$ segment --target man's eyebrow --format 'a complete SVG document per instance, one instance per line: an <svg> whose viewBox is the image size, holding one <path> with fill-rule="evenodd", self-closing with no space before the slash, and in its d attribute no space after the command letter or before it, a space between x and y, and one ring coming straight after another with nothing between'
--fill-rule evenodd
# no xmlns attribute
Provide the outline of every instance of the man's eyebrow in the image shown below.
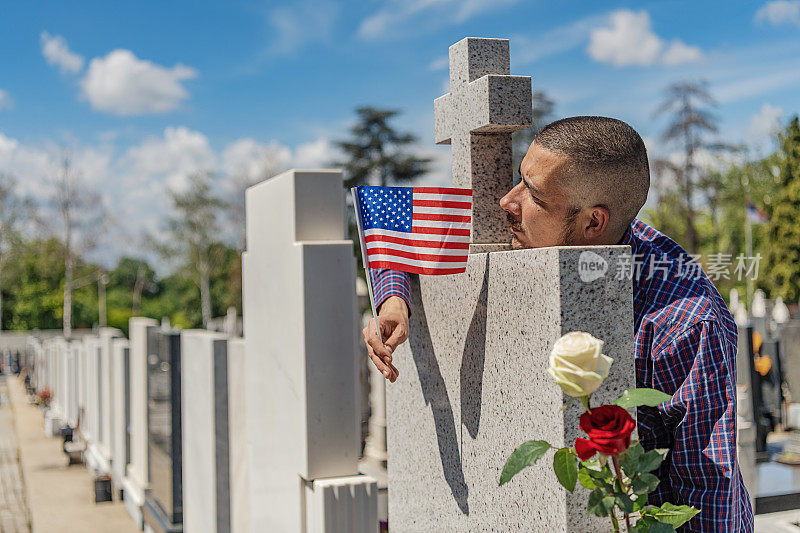
<svg viewBox="0 0 800 533"><path fill-rule="evenodd" d="M539 189L533 185L531 184L521 175L522 182L523 182L528 189L529 189L531 193L538 197L540 197L544 196L544 193Z"/></svg>

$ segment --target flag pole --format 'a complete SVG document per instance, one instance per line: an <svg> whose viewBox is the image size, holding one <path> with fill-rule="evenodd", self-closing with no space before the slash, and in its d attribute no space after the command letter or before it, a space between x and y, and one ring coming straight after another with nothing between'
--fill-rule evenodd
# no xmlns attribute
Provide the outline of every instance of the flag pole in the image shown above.
<svg viewBox="0 0 800 533"><path fill-rule="evenodd" d="M365 276L372 313L378 337L382 344L384 341L380 329L377 316L371 280L369 265L366 252L366 245L363 230L363 221L361 208L358 196L357 187L352 187L351 192L356 215L356 220L362 257L362 261L365 271Z"/></svg>

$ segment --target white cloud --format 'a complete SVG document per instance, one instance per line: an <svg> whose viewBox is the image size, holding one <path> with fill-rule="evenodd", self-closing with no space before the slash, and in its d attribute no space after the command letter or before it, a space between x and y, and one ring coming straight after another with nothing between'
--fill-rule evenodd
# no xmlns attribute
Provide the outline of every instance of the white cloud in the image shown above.
<svg viewBox="0 0 800 533"><path fill-rule="evenodd" d="M225 174L236 179L243 179L248 182L270 178L291 166L292 160L292 154L289 148L275 141L265 144L260 143L250 138L243 138L229 144L223 149L221 157L221 167Z"/></svg>
<svg viewBox="0 0 800 533"><path fill-rule="evenodd" d="M698 47L687 45L679 40L674 40L664 52L661 58L662 63L666 65L676 65L694 62L702 58L702 53Z"/></svg>
<svg viewBox="0 0 800 533"><path fill-rule="evenodd" d="M13 100L7 91L0 89L0 111L7 109L11 109L13 106Z"/></svg>
<svg viewBox="0 0 800 533"><path fill-rule="evenodd" d="M317 169L330 168L334 166L333 163L343 158L340 150L328 140L324 137L312 142L302 144L296 147L294 157L294 164L296 168Z"/></svg>
<svg viewBox="0 0 800 533"><path fill-rule="evenodd" d="M42 31L40 38L43 56L48 64L57 66L62 73L77 74L83 68L84 62L84 57L71 51L68 46L65 39L61 36L52 36L46 31Z"/></svg>
<svg viewBox="0 0 800 533"><path fill-rule="evenodd" d="M650 16L646 11L617 10L610 15L608 25L592 30L587 51L594 60L619 66L650 66L658 64L673 65L695 61L701 58L702 54L699 48L688 45L677 39L668 44L652 31Z"/></svg>
<svg viewBox="0 0 800 533"><path fill-rule="evenodd" d="M792 25L800 28L800 0L777 0L768 2L756 11L755 17L755 21L761 23L766 22L774 26L785 25Z"/></svg>
<svg viewBox="0 0 800 533"><path fill-rule="evenodd" d="M764 103L759 112L754 114L750 120L749 134L755 142L762 142L770 139L780 130L782 118L784 113L782 108L772 105L768 103Z"/></svg>
<svg viewBox="0 0 800 533"><path fill-rule="evenodd" d="M182 82L197 77L197 72L193 68L178 64L171 68L164 67L146 60L139 59L130 50L116 49L106 56L91 59L86 75L81 81L82 94L96 110L124 116L151 113L161 113L176 109L189 95Z"/></svg>
<svg viewBox="0 0 800 533"><path fill-rule="evenodd" d="M607 16L593 15L548 31L535 38L530 38L523 35L514 36L511 40L512 44L512 61L516 64L522 65L529 64L544 58L571 50L583 44L589 37L591 31L607 21Z"/></svg>
<svg viewBox="0 0 800 533"><path fill-rule="evenodd" d="M444 55L439 57L438 57L431 61L428 66L428 70L433 71L437 71L447 69L449 66L449 55Z"/></svg>
<svg viewBox="0 0 800 533"><path fill-rule="evenodd" d="M124 167L128 169L128 185L136 188L144 181L160 180L169 188L175 190L183 190L188 184L188 178L192 173L215 170L217 159L205 135L182 126L180 127L167 127L162 137L151 137L143 141L140 145L129 148L123 158Z"/></svg>
<svg viewBox="0 0 800 533"><path fill-rule="evenodd" d="M268 16L268 21L274 35L268 52L272 54L288 54L311 42L323 42L330 38L336 20L340 9L335 3L326 1L312 3L307 1L303 3L296 3L290 7L282 7L272 10Z"/></svg>
<svg viewBox="0 0 800 533"><path fill-rule="evenodd" d="M362 20L358 30L359 37L365 40L375 40L396 35L404 24L414 21L421 21L428 27L449 24L460 24L484 12L514 4L519 0L390 0L385 7ZM421 20L424 14L426 19Z"/></svg>

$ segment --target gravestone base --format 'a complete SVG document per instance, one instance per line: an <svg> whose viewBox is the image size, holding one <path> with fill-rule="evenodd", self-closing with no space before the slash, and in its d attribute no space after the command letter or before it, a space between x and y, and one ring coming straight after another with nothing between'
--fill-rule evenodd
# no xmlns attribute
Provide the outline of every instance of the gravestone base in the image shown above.
<svg viewBox="0 0 800 533"><path fill-rule="evenodd" d="M351 533L375 533L378 527L377 504L377 482L371 477L364 475L319 479L305 484L306 513L306 533L346 532Z"/></svg>
<svg viewBox="0 0 800 533"><path fill-rule="evenodd" d="M87 448L84 455L87 469L98 475L106 474L110 474L111 470L110 456L99 443L92 443Z"/></svg>
<svg viewBox="0 0 800 533"><path fill-rule="evenodd" d="M46 436L51 438L58 436L61 429L64 425L63 421L57 410L53 409L47 409L44 414L44 432Z"/></svg>
<svg viewBox="0 0 800 533"><path fill-rule="evenodd" d="M122 482L123 502L125 507L138 529L142 530L144 526L142 509L145 501L144 491L141 484L133 477L130 474L124 478Z"/></svg>
<svg viewBox="0 0 800 533"><path fill-rule="evenodd" d="M587 491L579 485L572 495L560 487L553 472L551 451L540 463L521 472L505 486L498 486L501 471L512 450L529 439L544 439L557 447L570 446L579 434L578 419L583 410L578 401L565 408L567 398L547 373L552 345L563 334L579 329L605 341L603 352L615 359L608 377L592 398L593 406L611 402L626 389L634 387L632 279L615 277L615 267L623 256L630 262L630 248L626 246L602 247L562 247L475 254L469 257L465 274L412 277L411 338L395 351L394 362L400 373L397 382L387 387L389 466L389 513L392 532L467 531L516 531L591 532L608 530L607 520L586 513ZM607 266L604 270L578 270L588 263Z"/></svg>

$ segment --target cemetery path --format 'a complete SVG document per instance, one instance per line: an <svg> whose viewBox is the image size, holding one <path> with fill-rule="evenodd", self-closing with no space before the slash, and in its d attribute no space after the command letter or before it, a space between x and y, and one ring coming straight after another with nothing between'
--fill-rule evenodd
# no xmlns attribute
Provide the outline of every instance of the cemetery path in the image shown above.
<svg viewBox="0 0 800 533"><path fill-rule="evenodd" d="M0 532L7 533L30 533L29 513L25 493L21 469L19 460L18 445L14 428L14 419L9 397L7 382L8 377L0 374Z"/></svg>
<svg viewBox="0 0 800 533"><path fill-rule="evenodd" d="M118 533L137 532L135 525L120 501L97 504L93 503L93 477L83 465L69 466L61 447L62 443L60 438L45 437L41 410L28 403L21 380L8 377L5 382L10 400L13 424L12 431L5 431L0 417L0 436L12 435L18 445L24 492L29 512L31 528L23 530L9 530L39 533L105 533L111 531ZM5 532L4 526L0 526L0 531Z"/></svg>

